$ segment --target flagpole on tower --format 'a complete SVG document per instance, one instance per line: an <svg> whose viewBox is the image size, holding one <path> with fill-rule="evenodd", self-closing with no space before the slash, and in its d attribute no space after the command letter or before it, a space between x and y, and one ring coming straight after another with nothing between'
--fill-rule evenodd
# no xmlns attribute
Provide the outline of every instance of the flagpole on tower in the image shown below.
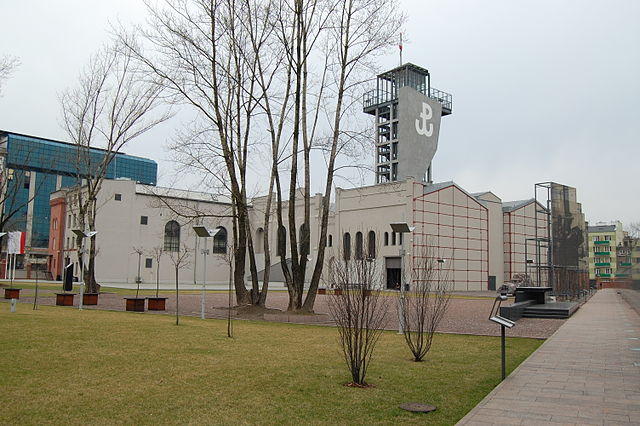
<svg viewBox="0 0 640 426"><path fill-rule="evenodd" d="M402 33L400 33L399 53L400 59L400 65L401 67L403 63L402 58L403 45L402 40Z"/></svg>

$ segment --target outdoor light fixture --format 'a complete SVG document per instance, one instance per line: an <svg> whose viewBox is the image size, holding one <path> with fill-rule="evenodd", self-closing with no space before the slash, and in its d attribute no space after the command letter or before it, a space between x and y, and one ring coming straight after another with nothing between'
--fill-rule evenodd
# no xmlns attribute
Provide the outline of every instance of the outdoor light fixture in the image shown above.
<svg viewBox="0 0 640 426"><path fill-rule="evenodd" d="M205 319L205 302L206 280L206 255L208 254L208 250L206 247L207 238L213 237L219 233L220 228L213 230L207 228L201 225L193 226L194 231L198 237L204 238L204 248L200 251L202 252L204 261L203 262L203 278L201 298L201 319Z"/></svg>
<svg viewBox="0 0 640 426"><path fill-rule="evenodd" d="M84 280L84 264L85 266L84 256L87 251L85 247L85 238L91 238L97 234L97 231L90 231L86 232L79 229L72 229L72 231L77 237L81 238L81 248L79 252L82 258L78 260L81 260L81 276L82 280L79 282L80 290L79 306L79 310L82 310L83 306L83 292L85 283Z"/></svg>
<svg viewBox="0 0 640 426"><path fill-rule="evenodd" d="M405 222L394 222L390 224L392 231L400 234L400 248L399 253L401 260L400 281L400 294L398 310L399 320L398 334L404 334L404 330L405 326L404 322L405 300L405 285L404 279L405 259L404 238L402 234L412 232L415 228L414 226L410 226Z"/></svg>
<svg viewBox="0 0 640 426"><path fill-rule="evenodd" d="M502 364L501 368L502 376L503 381L506 377L506 337L505 332L506 328L512 328L515 324L515 322L507 318L503 317L499 315L500 306L503 300L507 300L507 296L504 295L500 295L495 298L489 317L489 320L498 324L501 326L501 354Z"/></svg>

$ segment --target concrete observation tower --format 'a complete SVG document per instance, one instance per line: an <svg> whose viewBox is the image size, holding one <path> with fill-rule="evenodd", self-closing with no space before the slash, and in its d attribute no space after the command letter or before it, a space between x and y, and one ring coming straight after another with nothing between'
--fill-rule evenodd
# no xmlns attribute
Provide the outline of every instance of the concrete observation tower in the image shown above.
<svg viewBox="0 0 640 426"><path fill-rule="evenodd" d="M364 94L363 107L364 112L375 116L376 136L376 184L405 180L409 176L431 183L431 163L437 148L441 117L452 113L452 95L431 86L429 70L410 63L405 64L378 75L375 89Z"/></svg>

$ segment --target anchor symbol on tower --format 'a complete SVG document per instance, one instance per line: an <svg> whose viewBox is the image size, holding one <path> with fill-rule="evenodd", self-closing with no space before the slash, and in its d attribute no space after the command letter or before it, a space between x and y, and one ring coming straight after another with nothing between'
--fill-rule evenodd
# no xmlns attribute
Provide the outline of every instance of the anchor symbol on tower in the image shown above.
<svg viewBox="0 0 640 426"><path fill-rule="evenodd" d="M433 115L432 109L430 105L426 102L422 102L422 111L419 115L422 120L418 119L415 120L415 124L416 132L420 135L431 137L433 134L433 123L427 123L427 121L431 119Z"/></svg>

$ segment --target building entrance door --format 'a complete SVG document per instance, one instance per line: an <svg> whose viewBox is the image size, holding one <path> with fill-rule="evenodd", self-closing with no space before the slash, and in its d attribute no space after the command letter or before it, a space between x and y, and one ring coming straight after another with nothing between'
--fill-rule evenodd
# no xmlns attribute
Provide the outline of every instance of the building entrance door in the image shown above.
<svg viewBox="0 0 640 426"><path fill-rule="evenodd" d="M400 268L387 268L386 271L387 280L386 281L386 288L389 289L400 290L400 280L401 272Z"/></svg>
<svg viewBox="0 0 640 426"><path fill-rule="evenodd" d="M386 288L389 289L400 290L401 272L401 261L400 257L385 257L386 275Z"/></svg>

